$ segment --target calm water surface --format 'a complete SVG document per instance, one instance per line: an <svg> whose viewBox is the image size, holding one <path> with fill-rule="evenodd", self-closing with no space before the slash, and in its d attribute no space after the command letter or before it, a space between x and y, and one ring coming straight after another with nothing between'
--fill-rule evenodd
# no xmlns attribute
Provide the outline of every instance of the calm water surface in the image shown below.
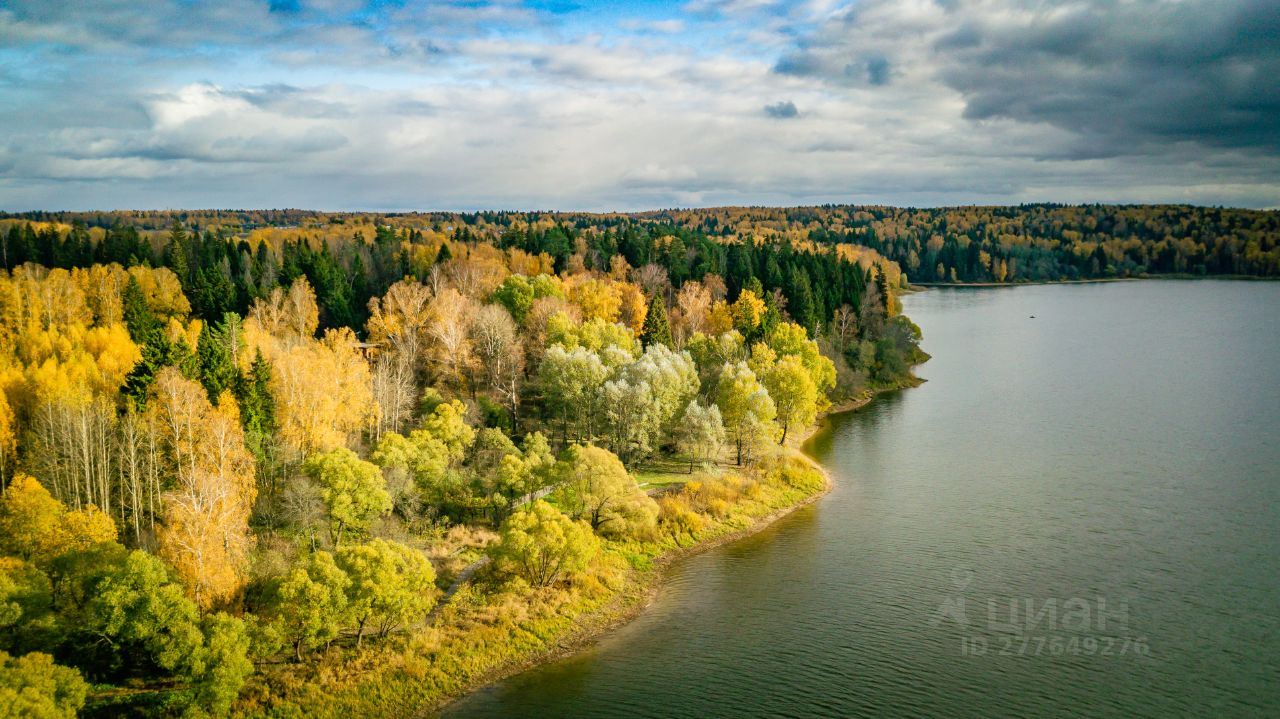
<svg viewBox="0 0 1280 719"><path fill-rule="evenodd" d="M1025 716L1280 716L1280 283L1163 282L930 291L906 298L906 310L922 327L932 360L918 370L929 383L879 400L863 412L838 418L810 447L837 479L836 490L759 535L678 563L652 608L588 652L492 686L451 707L448 717Z"/></svg>

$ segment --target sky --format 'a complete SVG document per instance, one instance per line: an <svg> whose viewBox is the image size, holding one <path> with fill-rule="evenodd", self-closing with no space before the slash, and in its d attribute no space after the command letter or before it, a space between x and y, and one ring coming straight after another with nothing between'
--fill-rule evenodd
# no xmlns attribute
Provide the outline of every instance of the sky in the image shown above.
<svg viewBox="0 0 1280 719"><path fill-rule="evenodd" d="M599 2L568 0L469 0L434 2L347 0L0 0L0 209L296 208L370 211L500 209L621 211L675 207L849 203L912 206L1038 202L1165 202L1269 208L1280 206L1280 7L1275 0L718 0Z"/></svg>

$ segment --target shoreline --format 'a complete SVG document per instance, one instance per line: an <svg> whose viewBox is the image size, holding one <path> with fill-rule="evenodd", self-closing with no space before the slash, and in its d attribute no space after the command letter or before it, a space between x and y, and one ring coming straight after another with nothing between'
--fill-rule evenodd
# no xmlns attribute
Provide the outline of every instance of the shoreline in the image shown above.
<svg viewBox="0 0 1280 719"><path fill-rule="evenodd" d="M802 456L824 477L824 487L798 502L756 519L750 526L668 552L656 558L652 567L602 607L576 618L578 628L559 640L555 645L526 658L496 669L417 716L436 717L453 704L496 683L533 669L580 653L595 644L607 634L628 624L650 606L664 585L667 571L675 562L759 533L781 519L818 501L834 488L833 481L826 468L801 451Z"/></svg>
<svg viewBox="0 0 1280 719"><path fill-rule="evenodd" d="M860 410L871 404L881 394L918 386L927 381L913 376L911 382L902 387L877 388L832 406L810 426L807 432L786 446L824 478L824 488L795 503L758 518L750 526L709 538L686 547L669 551L656 558L651 569L633 574L633 581L602 607L577 618L577 628L557 641L554 645L525 658L494 669L416 716L436 717L449 707L468 696L504 680L546 664L568 658L585 650L599 642L605 635L631 622L650 606L665 584L667 572L675 562L757 534L781 519L820 500L834 489L834 480L826 467L803 449L814 437L828 427L831 417Z"/></svg>
<svg viewBox="0 0 1280 719"><path fill-rule="evenodd" d="M1211 280L1234 281L1280 281L1280 277L1271 277L1247 275L1202 275L1180 274L1155 274L1151 275L1127 277L1079 279L1071 280L1032 280L1009 282L911 282L910 287L922 289L933 288L997 288L1044 285L1097 284L1103 283L1132 282L1152 280L1165 281L1202 281Z"/></svg>

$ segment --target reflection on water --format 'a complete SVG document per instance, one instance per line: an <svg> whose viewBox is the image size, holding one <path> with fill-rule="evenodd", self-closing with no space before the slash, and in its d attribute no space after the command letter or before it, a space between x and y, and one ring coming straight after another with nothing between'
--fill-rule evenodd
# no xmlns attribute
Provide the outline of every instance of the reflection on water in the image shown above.
<svg viewBox="0 0 1280 719"><path fill-rule="evenodd" d="M661 717L798 716L1280 716L1280 445L1273 437L1280 420L1280 285L1270 283L1149 282L982 290L934 290L906 298L906 310L922 327L933 360L919 369L927 384L880 398L864 411L838 418L809 447L832 471L838 486L828 497L755 536L678 563L652 608L590 651L485 689L450 708L447 716Z"/></svg>

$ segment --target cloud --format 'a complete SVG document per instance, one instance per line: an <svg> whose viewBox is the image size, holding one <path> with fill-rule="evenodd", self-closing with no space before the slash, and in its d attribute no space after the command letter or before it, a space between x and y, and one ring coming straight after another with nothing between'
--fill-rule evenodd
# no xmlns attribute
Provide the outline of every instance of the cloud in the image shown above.
<svg viewBox="0 0 1280 719"><path fill-rule="evenodd" d="M675 183L687 183L694 180L698 177L697 171L687 165L681 165L673 167L665 166L652 163L647 163L623 174L622 179L628 186L637 187L665 187Z"/></svg>
<svg viewBox="0 0 1280 719"><path fill-rule="evenodd" d="M1015 2L1011 0L812 0L797 2L693 0L683 11L492 0L400 4L331 0L130 3L123 0L11 0L0 13L0 209L287 205L335 209L494 208L637 209L688 204L791 204L858 201L913 205L1039 201L1170 201L1271 206L1280 205L1278 15L1261 0Z"/></svg>
<svg viewBox="0 0 1280 719"><path fill-rule="evenodd" d="M779 4L778 0L689 0L682 8L686 13L697 15L709 15L730 16L751 14L777 7Z"/></svg>
<svg viewBox="0 0 1280 719"><path fill-rule="evenodd" d="M620 26L628 30L645 31L656 33L671 34L683 32L687 26L683 20L675 19L665 19L661 20L627 20L620 23Z"/></svg>
<svg viewBox="0 0 1280 719"><path fill-rule="evenodd" d="M798 117L799 113L795 104L790 101L782 101L764 106L763 111L768 117L776 119L790 119Z"/></svg>
<svg viewBox="0 0 1280 719"><path fill-rule="evenodd" d="M870 84L876 86L881 86L888 83L890 75L890 65L887 59L879 56L874 56L867 59L864 63L867 79Z"/></svg>
<svg viewBox="0 0 1280 719"><path fill-rule="evenodd" d="M1008 119L1024 123L1045 123L1076 135L1068 156L1093 157L1148 153L1178 142L1229 148L1249 148L1275 155L1280 149L1280 19L1272 0L1228 0L1205 2L1078 0L1070 2L1027 3L1004 0L941 2L864 0L802 37L774 66L779 74L816 79L834 86L885 85L899 75L923 86L934 81L964 99L963 118L974 121ZM1045 157L1062 156L1058 147L1046 148Z"/></svg>

